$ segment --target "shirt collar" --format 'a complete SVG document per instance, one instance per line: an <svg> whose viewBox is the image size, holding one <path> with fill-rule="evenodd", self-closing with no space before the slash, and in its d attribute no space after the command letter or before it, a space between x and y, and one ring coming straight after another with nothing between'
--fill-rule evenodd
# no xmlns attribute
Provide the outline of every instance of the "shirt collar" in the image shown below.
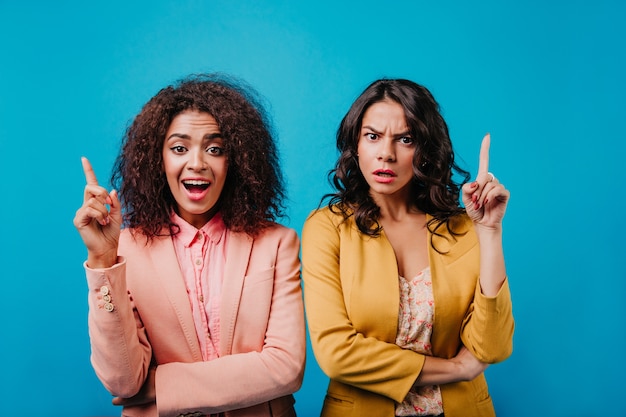
<svg viewBox="0 0 626 417"><path fill-rule="evenodd" d="M200 233L209 239L215 244L219 243L223 237L226 231L226 227L224 223L220 212L216 213L202 228L198 229L187 222L174 212L172 212L171 219L175 224L179 226L179 232L173 237L181 240L186 247L191 246L197 239L199 233Z"/></svg>

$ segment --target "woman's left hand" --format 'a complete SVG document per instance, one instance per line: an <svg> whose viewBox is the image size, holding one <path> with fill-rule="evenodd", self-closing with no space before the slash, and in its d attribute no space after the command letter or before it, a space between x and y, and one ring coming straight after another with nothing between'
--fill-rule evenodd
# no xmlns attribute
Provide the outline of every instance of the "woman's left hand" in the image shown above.
<svg viewBox="0 0 626 417"><path fill-rule="evenodd" d="M462 200L464 204L468 215L475 225L498 230L501 226L508 202L511 193L502 185L488 169L489 160L490 135L488 132L483 139L480 152L478 173L474 182L464 184L462 188Z"/></svg>

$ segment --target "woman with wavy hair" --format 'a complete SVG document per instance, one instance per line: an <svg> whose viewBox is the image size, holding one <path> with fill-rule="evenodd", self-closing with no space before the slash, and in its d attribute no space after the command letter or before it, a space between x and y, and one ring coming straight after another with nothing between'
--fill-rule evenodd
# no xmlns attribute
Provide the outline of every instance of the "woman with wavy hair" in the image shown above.
<svg viewBox="0 0 626 417"><path fill-rule="evenodd" d="M315 210L303 225L302 254L305 306L313 350L320 367L331 378L322 412L323 417L342 416L392 417L397 416L489 417L495 414L483 372L489 364L506 359L511 353L514 324L502 245L502 222L510 192L488 171L490 136L483 138L477 178L469 183L469 174L456 164L448 129L435 100L427 88L405 79L382 79L371 83L352 105L337 131L338 160L329 177L337 192L325 196L328 206Z"/></svg>
<svg viewBox="0 0 626 417"><path fill-rule="evenodd" d="M103 384L115 397L112 403L123 406L123 416L295 416L293 393L301 386L305 359L305 328L300 286L299 240L295 231L275 223L282 214L284 193L277 152L268 117L251 87L221 74L194 75L159 91L143 108L128 129L111 178L116 190L110 191L99 185L88 159L82 159L86 182L83 205L76 212L74 222L87 248L86 272L88 285L89 321L92 365Z"/></svg>

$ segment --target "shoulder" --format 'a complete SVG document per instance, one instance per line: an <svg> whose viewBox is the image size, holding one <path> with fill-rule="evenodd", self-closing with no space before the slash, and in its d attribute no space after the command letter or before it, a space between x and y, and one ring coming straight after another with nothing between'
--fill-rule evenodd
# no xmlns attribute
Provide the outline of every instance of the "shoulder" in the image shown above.
<svg viewBox="0 0 626 417"><path fill-rule="evenodd" d="M345 218L339 209L335 206L331 208L328 206L316 209L311 212L305 221L304 226L305 230L313 228L313 229L330 227L339 228L343 225L344 226L350 225L352 222L352 217Z"/></svg>
<svg viewBox="0 0 626 417"><path fill-rule="evenodd" d="M168 242L171 241L171 237L167 234L163 233L163 235L155 237L150 241L139 229L133 228L125 228L121 230L119 242L119 252L122 254L126 254L136 252L140 252L148 250L164 241Z"/></svg>
<svg viewBox="0 0 626 417"><path fill-rule="evenodd" d="M138 247L145 246L146 241L142 234L137 233L135 229L126 228L121 230L119 242L119 249L120 253L126 253L133 250Z"/></svg>
<svg viewBox="0 0 626 417"><path fill-rule="evenodd" d="M429 233L431 236L431 241L437 251L449 258L455 258L461 256L468 251L474 248L478 248L478 242L473 223L466 213L464 213L450 218L447 224L443 223L436 224L432 227L429 227Z"/></svg>
<svg viewBox="0 0 626 417"><path fill-rule="evenodd" d="M312 211L307 218L304 223L302 231L302 239L303 253L312 249L334 247L337 251L342 241L361 242L361 236L352 216L345 217L343 213L336 207L324 207Z"/></svg>
<svg viewBox="0 0 626 417"><path fill-rule="evenodd" d="M427 222L429 222L429 229L431 233L436 231L436 234L446 238L450 238L454 236L462 236L468 233L473 234L474 227L472 222L468 215L463 213L452 217L446 222L435 221L434 217L427 213ZM432 227L430 225L432 221Z"/></svg>
<svg viewBox="0 0 626 417"><path fill-rule="evenodd" d="M463 213L455 216L450 219L450 228L454 234L464 235L468 233L472 235L474 234L474 227L473 223L467 214Z"/></svg>
<svg viewBox="0 0 626 417"><path fill-rule="evenodd" d="M298 241L298 237L297 233L294 229L281 224L272 222L261 230L254 236L240 233L234 233L238 236L245 235L249 239L256 243L273 241L277 242L290 241Z"/></svg>

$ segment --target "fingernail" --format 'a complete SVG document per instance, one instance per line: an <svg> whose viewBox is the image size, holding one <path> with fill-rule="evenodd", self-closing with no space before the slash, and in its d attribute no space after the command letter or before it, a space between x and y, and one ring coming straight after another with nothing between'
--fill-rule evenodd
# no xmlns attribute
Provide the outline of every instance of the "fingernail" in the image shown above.
<svg viewBox="0 0 626 417"><path fill-rule="evenodd" d="M488 201L489 201L488 198L485 198L484 203L483 201L483 205L487 205Z"/></svg>
<svg viewBox="0 0 626 417"><path fill-rule="evenodd" d="M478 185L477 181L474 181L471 185L472 188L476 188Z"/></svg>
<svg viewBox="0 0 626 417"><path fill-rule="evenodd" d="M477 195L473 194L475 195L472 195L472 202L475 203L476 203L477 199Z"/></svg>

